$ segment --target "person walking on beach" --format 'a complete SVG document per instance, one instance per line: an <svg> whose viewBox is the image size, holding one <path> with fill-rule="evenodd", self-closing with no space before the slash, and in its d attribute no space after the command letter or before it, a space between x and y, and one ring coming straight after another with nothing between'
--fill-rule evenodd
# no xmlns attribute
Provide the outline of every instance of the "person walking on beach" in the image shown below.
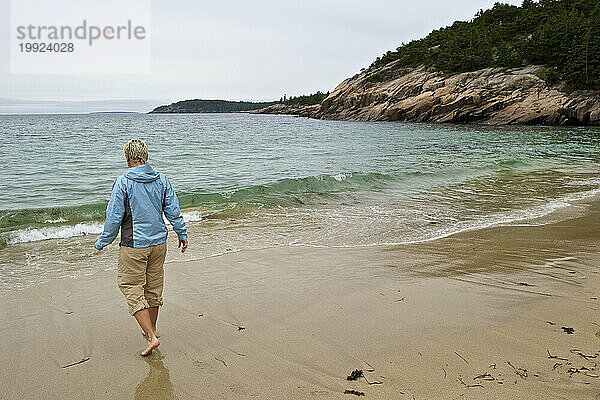
<svg viewBox="0 0 600 400"><path fill-rule="evenodd" d="M159 307L164 303L162 298L164 275L163 266L166 254L167 229L163 218L163 214L171 224L178 236L181 253L185 252L188 246L186 226L180 210L176 193L165 175L158 172L146 163L148 159L148 148L143 141L134 139L127 142L124 146L125 156L129 169L115 180L106 212L106 219L102 233L95 243L95 248L99 250L112 243L120 228L121 237L118 260L118 285L126 300L130 314L135 317L147 341L147 347L141 352L141 356L147 356L160 345L156 330Z"/></svg>

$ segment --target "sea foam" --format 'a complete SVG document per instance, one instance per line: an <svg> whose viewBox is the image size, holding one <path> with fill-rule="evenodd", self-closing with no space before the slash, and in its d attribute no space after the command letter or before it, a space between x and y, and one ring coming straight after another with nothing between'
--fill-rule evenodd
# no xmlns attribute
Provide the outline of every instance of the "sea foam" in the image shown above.
<svg viewBox="0 0 600 400"><path fill-rule="evenodd" d="M75 225L51 226L36 228L29 228L11 232L6 244L16 244L40 241L50 239L57 239L83 236L92 234L97 235L101 234L103 230L103 224L98 222L83 222ZM202 213L198 211L182 212L185 222L193 222L202 220ZM55 224L67 221L62 218L54 220L46 220L45 223L50 224ZM166 218L165 223L170 226Z"/></svg>
<svg viewBox="0 0 600 400"><path fill-rule="evenodd" d="M102 233L103 225L99 223L79 223L73 226L65 226L47 227L26 229L14 232L13 231L12 237L8 240L8 244L14 244L32 242L50 239L55 239L66 238L91 234L98 234Z"/></svg>

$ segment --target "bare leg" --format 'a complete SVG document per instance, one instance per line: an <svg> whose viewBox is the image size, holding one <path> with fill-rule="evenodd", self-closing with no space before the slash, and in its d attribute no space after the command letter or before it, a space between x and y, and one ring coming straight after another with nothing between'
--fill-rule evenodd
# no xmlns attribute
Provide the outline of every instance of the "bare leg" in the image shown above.
<svg viewBox="0 0 600 400"><path fill-rule="evenodd" d="M146 356L152 353L152 350L160 345L160 343L158 339L150 317L150 313L148 309L144 309L135 313L134 315L138 323L142 329L146 334L148 338L147 345L146 349L140 353L142 356Z"/></svg>
<svg viewBox="0 0 600 400"><path fill-rule="evenodd" d="M151 307L148 309L150 316L150 317L155 334L157 333L157 327L156 327L158 316L159 311L159 307L157 306L155 307Z"/></svg>
<svg viewBox="0 0 600 400"><path fill-rule="evenodd" d="M158 334L156 325L157 323L159 308L158 306L154 307L150 307L148 310L150 314L150 318L157 338L160 338L160 335ZM142 330L142 334L146 340L149 340L147 334L143 331Z"/></svg>

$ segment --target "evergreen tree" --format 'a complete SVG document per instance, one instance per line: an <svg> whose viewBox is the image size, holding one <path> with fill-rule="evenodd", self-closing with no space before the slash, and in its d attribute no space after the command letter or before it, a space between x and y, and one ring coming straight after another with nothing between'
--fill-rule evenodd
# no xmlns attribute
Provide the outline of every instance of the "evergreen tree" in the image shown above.
<svg viewBox="0 0 600 400"><path fill-rule="evenodd" d="M524 0L520 7L496 2L491 9L478 11L471 21L456 21L451 26L435 30L426 37L400 46L394 51L389 51L374 61L370 68L372 73L367 80L374 82L384 80L394 69L422 65L433 66L448 74L458 73L491 67L503 67L512 68L532 64L546 65L548 69L539 74L550 83L565 82L570 89L600 89L600 0ZM391 72L379 68L394 62Z"/></svg>

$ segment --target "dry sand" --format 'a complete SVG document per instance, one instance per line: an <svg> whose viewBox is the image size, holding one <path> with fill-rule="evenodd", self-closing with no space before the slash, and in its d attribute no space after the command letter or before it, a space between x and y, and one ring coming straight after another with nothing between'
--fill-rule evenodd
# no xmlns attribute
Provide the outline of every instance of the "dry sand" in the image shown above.
<svg viewBox="0 0 600 400"><path fill-rule="evenodd" d="M159 321L161 349L146 359L137 355L145 343L115 283L115 270L83 278L57 280L2 297L0 316L0 399L245 399L353 399L346 389L364 392L369 399L595 399L600 392L598 317L600 206L594 203L587 216L549 225L530 227L496 227L463 233L426 243L391 247L341 248L283 247L166 264L165 302ZM351 383L345 377L354 369L364 369L366 378ZM64 369L68 364L89 358L84 362ZM566 334L562 327L573 328L573 334Z"/></svg>

